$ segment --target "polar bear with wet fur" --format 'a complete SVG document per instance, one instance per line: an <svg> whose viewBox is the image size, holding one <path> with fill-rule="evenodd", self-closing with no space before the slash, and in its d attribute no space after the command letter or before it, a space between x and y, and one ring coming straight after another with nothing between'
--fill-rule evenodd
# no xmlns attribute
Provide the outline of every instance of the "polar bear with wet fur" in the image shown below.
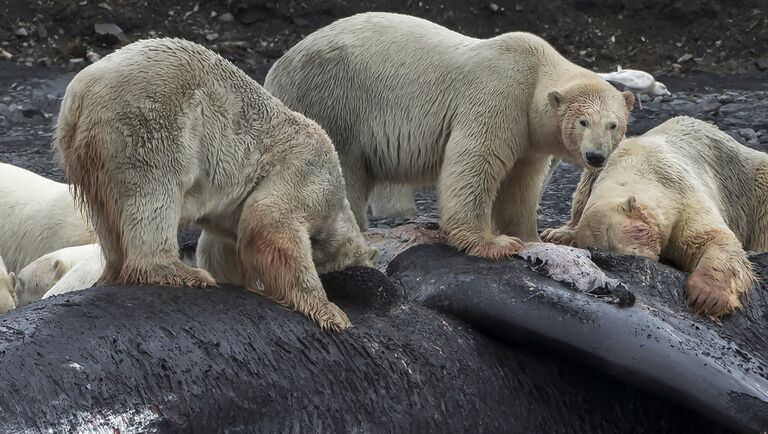
<svg viewBox="0 0 768 434"><path fill-rule="evenodd" d="M103 270L104 261L101 246L97 244L86 244L88 245L70 247L58 250L42 256L29 264L18 273L16 280L16 290L18 301L18 306L23 306L41 299L50 290L75 267L82 262L87 262L95 264ZM95 282L90 282L90 286Z"/></svg>
<svg viewBox="0 0 768 434"><path fill-rule="evenodd" d="M538 240L536 211L539 192L553 155L583 165L601 166L624 135L634 98L630 92L621 93L594 73L569 62L544 40L529 33L508 33L489 39L470 38L420 18L388 13L365 13L342 19L309 35L278 60L267 75L264 87L288 106L319 122L333 140L340 157L349 200L359 226L366 227L366 211L370 192L379 185L408 183L415 186L437 184L443 228L450 244L471 254L491 258L509 257L526 241Z"/></svg>
<svg viewBox="0 0 768 434"><path fill-rule="evenodd" d="M88 205L107 261L100 282L205 287L228 281L239 283L311 318L324 329L340 330L351 325L345 313L327 299L317 273L357 265L369 266L376 251L365 244L345 198L344 182L334 145L318 124L289 109L234 65L208 49L188 41L176 39L149 39L130 44L80 71L66 89L58 122L56 141L65 175ZM203 255L198 268L191 268L178 259L177 228L180 223L203 227L206 247L216 254ZM221 266L237 263L236 275Z"/></svg>
<svg viewBox="0 0 768 434"><path fill-rule="evenodd" d="M0 248L9 271L18 273L22 268L43 255L67 247L93 243L96 239L96 235L89 220L76 205L69 186L43 177L27 170L8 164L0 163Z"/></svg>
<svg viewBox="0 0 768 434"><path fill-rule="evenodd" d="M580 247L591 246L655 259L666 258L683 270L691 273L685 284L686 299L694 311L713 316L728 314L741 307L741 300L756 280L745 251L768 252L768 155L745 147L711 124L688 117L678 117L667 121L643 135L625 140L612 155L607 164L596 176L585 177L580 186L584 197L573 207L584 205L572 233L559 234L563 243L572 243Z"/></svg>

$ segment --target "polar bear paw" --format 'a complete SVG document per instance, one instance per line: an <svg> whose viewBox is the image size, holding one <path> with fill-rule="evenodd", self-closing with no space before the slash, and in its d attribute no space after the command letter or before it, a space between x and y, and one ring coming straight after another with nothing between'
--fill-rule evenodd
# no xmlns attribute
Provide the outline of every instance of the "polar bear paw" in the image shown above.
<svg viewBox="0 0 768 434"><path fill-rule="evenodd" d="M500 235L488 240L484 240L467 248L467 253L472 256L477 256L493 260L497 260L513 256L523 248L524 242L515 237Z"/></svg>
<svg viewBox="0 0 768 434"><path fill-rule="evenodd" d="M351 326L351 322L345 313L334 303L327 301L323 301L311 307L307 311L303 313L312 320L317 323L320 328L325 331L331 331L338 332L348 328ZM297 310L302 310L300 306Z"/></svg>
<svg viewBox="0 0 768 434"><path fill-rule="evenodd" d="M705 262L699 265L688 278L685 284L686 301L694 312L716 318L733 312L742 307L741 297L749 288L753 280L751 270L741 270L732 268L728 266L718 266L709 262Z"/></svg>
<svg viewBox="0 0 768 434"><path fill-rule="evenodd" d="M193 268L186 265L179 260L175 260L168 263L154 264L150 266L142 267L128 272L124 272L120 281L127 283L146 285L170 286L179 287L193 287L204 288L217 286L217 282L208 271L198 268Z"/></svg>
<svg viewBox="0 0 768 434"><path fill-rule="evenodd" d="M576 230L566 225L559 228L550 228L542 232L541 237L542 241L562 245L566 245L575 247L575 238Z"/></svg>

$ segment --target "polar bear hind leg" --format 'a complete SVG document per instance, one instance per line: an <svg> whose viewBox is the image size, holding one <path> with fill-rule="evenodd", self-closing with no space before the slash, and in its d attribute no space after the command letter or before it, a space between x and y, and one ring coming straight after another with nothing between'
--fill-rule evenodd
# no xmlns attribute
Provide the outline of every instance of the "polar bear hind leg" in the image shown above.
<svg viewBox="0 0 768 434"><path fill-rule="evenodd" d="M379 184L372 192L370 200L372 215L377 218L399 217L402 218L415 216L418 213L415 205L415 197L414 188L407 185L385 184Z"/></svg>

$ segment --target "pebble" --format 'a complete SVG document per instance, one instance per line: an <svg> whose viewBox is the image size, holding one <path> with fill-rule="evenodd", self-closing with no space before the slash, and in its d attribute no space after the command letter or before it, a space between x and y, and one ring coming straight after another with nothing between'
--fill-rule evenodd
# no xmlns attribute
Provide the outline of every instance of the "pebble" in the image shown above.
<svg viewBox="0 0 768 434"><path fill-rule="evenodd" d="M29 36L29 32L26 28L22 27L19 27L15 32L15 34L17 37L24 38Z"/></svg>
<svg viewBox="0 0 768 434"><path fill-rule="evenodd" d="M13 123L17 123L22 121L24 117L21 106L12 103L9 107L7 117L9 122Z"/></svg>
<svg viewBox="0 0 768 434"><path fill-rule="evenodd" d="M693 60L693 55L688 53L686 53L677 60L677 64L682 64L687 62Z"/></svg>
<svg viewBox="0 0 768 434"><path fill-rule="evenodd" d="M213 41L219 38L220 35L217 33L210 33L205 36L208 41Z"/></svg>
<svg viewBox="0 0 768 434"><path fill-rule="evenodd" d="M499 5L498 5L495 3L489 3L488 6L489 10L495 13L496 11L497 13L500 9Z"/></svg>
<svg viewBox="0 0 768 434"><path fill-rule="evenodd" d="M749 128L738 129L739 134L750 144L754 144L759 143L758 136L758 135L753 129Z"/></svg>
<svg viewBox="0 0 768 434"><path fill-rule="evenodd" d="M7 117L9 113L9 106L3 103L0 103L0 116Z"/></svg>
<svg viewBox="0 0 768 434"><path fill-rule="evenodd" d="M228 12L221 14L218 18L218 20L224 22L232 22L234 21L234 17L232 13Z"/></svg>

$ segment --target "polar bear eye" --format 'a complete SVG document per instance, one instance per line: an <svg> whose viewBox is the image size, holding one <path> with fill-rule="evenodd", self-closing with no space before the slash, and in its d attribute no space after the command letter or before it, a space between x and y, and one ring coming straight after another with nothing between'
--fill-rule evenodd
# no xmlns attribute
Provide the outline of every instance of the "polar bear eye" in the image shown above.
<svg viewBox="0 0 768 434"><path fill-rule="evenodd" d="M582 119L582 120L579 121L579 122L582 127L586 127L587 125L587 121Z"/></svg>
<svg viewBox="0 0 768 434"><path fill-rule="evenodd" d="M615 122L610 124L610 129L615 130L617 128L617 124Z"/></svg>

